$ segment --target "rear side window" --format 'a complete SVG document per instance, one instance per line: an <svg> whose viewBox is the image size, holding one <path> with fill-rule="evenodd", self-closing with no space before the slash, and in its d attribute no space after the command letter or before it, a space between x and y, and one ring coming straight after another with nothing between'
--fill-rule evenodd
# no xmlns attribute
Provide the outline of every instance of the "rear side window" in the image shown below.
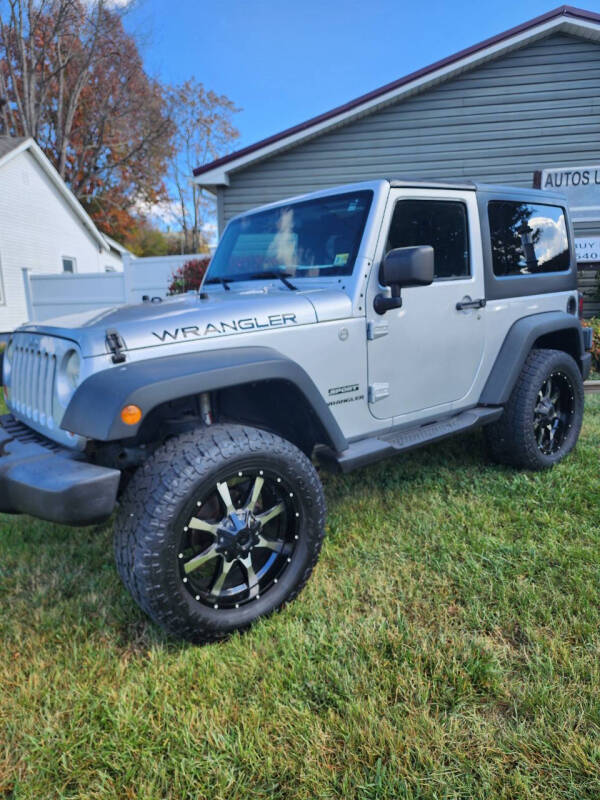
<svg viewBox="0 0 600 800"><path fill-rule="evenodd" d="M467 210L463 202L449 201L407 199L396 202L385 252L395 248L428 245L434 248L434 278L439 279L463 278L470 276L467 217Z"/></svg>
<svg viewBox="0 0 600 800"><path fill-rule="evenodd" d="M569 269L570 264L569 244L564 209L557 206L506 201L489 201L488 211L491 239L493 270L496 277L558 272Z"/></svg>

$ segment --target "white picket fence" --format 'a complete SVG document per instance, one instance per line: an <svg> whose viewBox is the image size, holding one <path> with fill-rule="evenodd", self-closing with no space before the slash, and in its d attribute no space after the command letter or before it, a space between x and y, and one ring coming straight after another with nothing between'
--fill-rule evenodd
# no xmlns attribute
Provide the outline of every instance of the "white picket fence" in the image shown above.
<svg viewBox="0 0 600 800"><path fill-rule="evenodd" d="M144 296L165 298L174 271L189 259L206 257L206 253L173 256L134 258L125 255L123 259L123 272L114 272L71 274L37 274L23 269L29 321L41 321L55 317L130 303L141 302Z"/></svg>

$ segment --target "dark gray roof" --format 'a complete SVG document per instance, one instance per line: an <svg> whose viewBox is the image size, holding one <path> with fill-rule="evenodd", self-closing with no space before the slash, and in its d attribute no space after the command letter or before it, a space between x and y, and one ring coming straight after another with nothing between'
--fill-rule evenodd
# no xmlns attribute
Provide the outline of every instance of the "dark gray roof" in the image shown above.
<svg viewBox="0 0 600 800"><path fill-rule="evenodd" d="M422 179L408 178L404 179L400 177L389 179L390 186L394 188L406 187L415 188L435 188L465 190L475 191L477 188L477 184L471 180L459 181L428 179Z"/></svg>
<svg viewBox="0 0 600 800"><path fill-rule="evenodd" d="M20 137L0 136L0 158L2 158L25 141L27 137Z"/></svg>
<svg viewBox="0 0 600 800"><path fill-rule="evenodd" d="M461 181L421 179L409 178L405 179L399 178L388 179L391 187L396 188L452 189L457 190L467 190L499 195L505 194L515 198L529 199L532 203L533 199L541 202L551 199L559 200L565 203L566 199L564 194L540 189L499 184L488 184L483 182L467 180Z"/></svg>
<svg viewBox="0 0 600 800"><path fill-rule="evenodd" d="M562 5L522 24L445 58L395 81L378 88L345 104L283 131L193 170L193 174L197 176L308 129L348 111L359 107L392 91L429 75L440 69L454 64L465 58L482 52L519 34L523 34L556 19L563 17L567 20L582 20L590 25L598 25L600 21L600 14L566 5Z"/></svg>

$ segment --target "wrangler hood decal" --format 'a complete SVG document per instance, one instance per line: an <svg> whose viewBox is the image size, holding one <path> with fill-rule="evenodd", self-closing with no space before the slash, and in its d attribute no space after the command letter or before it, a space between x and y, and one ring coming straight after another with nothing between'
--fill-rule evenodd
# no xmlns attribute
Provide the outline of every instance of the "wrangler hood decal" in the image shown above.
<svg viewBox="0 0 600 800"><path fill-rule="evenodd" d="M214 335L243 332L297 324L297 314L289 312L264 315L265 316L244 317L240 319L218 320L201 325L192 325L170 330L165 330L161 333L155 331L151 332L160 342L173 341L180 339L203 337Z"/></svg>

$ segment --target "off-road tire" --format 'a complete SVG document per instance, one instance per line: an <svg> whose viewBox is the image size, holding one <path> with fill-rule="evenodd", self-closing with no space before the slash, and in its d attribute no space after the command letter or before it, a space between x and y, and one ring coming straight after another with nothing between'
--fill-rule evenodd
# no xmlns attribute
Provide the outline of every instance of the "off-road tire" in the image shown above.
<svg viewBox="0 0 600 800"><path fill-rule="evenodd" d="M290 442L266 431L234 424L219 424L185 433L166 441L134 474L123 495L115 525L114 543L117 567L122 580L141 609L170 634L197 643L208 642L224 638L233 631L246 629L258 618L270 614L295 598L306 583L317 561L323 539L326 508L322 486L316 471L309 459ZM237 608L213 608L196 601L182 581L178 550L180 546L180 522L194 500L224 473L235 473L258 466L280 476L287 488L292 488L297 507L294 549L282 574L264 594Z"/></svg>
<svg viewBox="0 0 600 800"><path fill-rule="evenodd" d="M584 393L581 373L574 359L566 352L550 349L533 349L527 358L501 418L484 429L490 455L494 461L519 468L533 470L547 469L562 460L576 445L582 424L584 405ZM539 447L534 430L534 414L541 389L552 374L558 374L566 378L570 387L572 406L567 432L557 452L543 453Z"/></svg>

